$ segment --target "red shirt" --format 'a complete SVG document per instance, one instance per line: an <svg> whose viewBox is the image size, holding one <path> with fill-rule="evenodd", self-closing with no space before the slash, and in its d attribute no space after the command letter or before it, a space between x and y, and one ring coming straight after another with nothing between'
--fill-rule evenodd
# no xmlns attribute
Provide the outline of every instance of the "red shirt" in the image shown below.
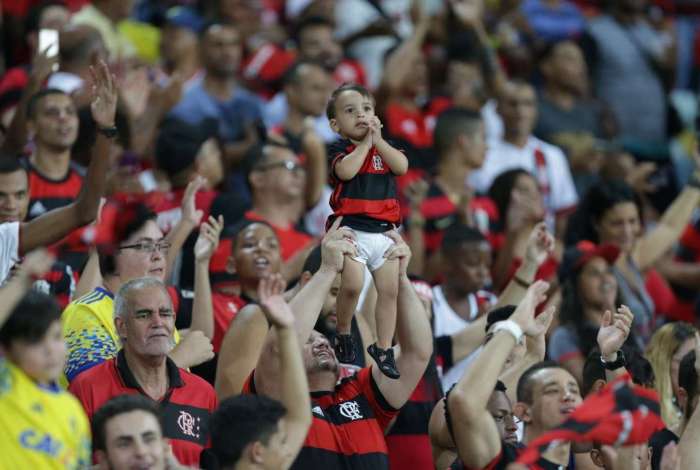
<svg viewBox="0 0 700 470"><path fill-rule="evenodd" d="M218 292L212 292L212 304L214 312L214 335L212 341L214 352L219 353L223 339L231 323L237 314L249 302L238 296L228 295Z"/></svg>
<svg viewBox="0 0 700 470"><path fill-rule="evenodd" d="M211 417L218 404L216 395L211 385L199 377L179 368L167 357L166 360L169 388L164 397L160 402L163 419L164 436L170 439L174 455L182 465L198 466L201 452L205 447L209 447L209 425ZM79 374L70 384L69 391L75 395L81 403L90 419L101 406L112 398L125 394L145 394L128 366L122 349L116 357Z"/></svg>
<svg viewBox="0 0 700 470"><path fill-rule="evenodd" d="M283 227L269 223L261 216L252 210L245 213L245 218L252 221L263 221L267 223L272 227L276 234L280 244L280 254L283 260L286 261L305 248L313 241L313 237L308 234L298 230L290 223L285 227Z"/></svg>

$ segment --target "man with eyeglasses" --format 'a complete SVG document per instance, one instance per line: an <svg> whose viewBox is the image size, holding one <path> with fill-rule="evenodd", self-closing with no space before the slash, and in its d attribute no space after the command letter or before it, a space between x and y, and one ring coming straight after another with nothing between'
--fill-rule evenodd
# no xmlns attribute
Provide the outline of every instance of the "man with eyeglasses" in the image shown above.
<svg viewBox="0 0 700 470"><path fill-rule="evenodd" d="M306 171L299 159L290 148L284 145L269 143L262 146L257 146L247 155L248 181L252 196L252 209L245 214L245 219L266 222L272 226L279 240L282 259L288 265L284 277L291 279L299 275L306 257L312 246L312 236L295 228L306 208L305 203Z"/></svg>
<svg viewBox="0 0 700 470"><path fill-rule="evenodd" d="M71 381L81 373L117 355L120 345L119 338L114 319L115 304L114 295L124 284L135 278L151 277L164 282L166 276L167 262L166 258L170 245L156 223L156 215L141 203L121 204L109 204L103 212L103 218L115 217L111 243L98 245L98 260L101 282L90 292L70 304L62 314L63 331L68 347L68 357L65 371L67 380ZM214 325L208 269L209 261L217 245L223 221L211 218L202 224L199 237L194 248L195 264L195 287L190 316L185 302L178 290L169 286L168 291L177 313L178 327L191 329L170 355L177 365L187 368L202 363L213 356L210 340L213 336ZM174 340L179 341L179 335L175 330ZM91 269L85 269L83 276L87 273Z"/></svg>
<svg viewBox="0 0 700 470"><path fill-rule="evenodd" d="M175 457L182 465L199 466L200 452L209 445L209 421L218 404L214 388L201 378L177 366L168 356L174 345L175 314L170 297L162 281L150 277L131 279L121 286L115 298L114 320L122 347L117 356L83 373L72 382L68 390L80 400L90 420L100 407L114 397L126 394L139 394L159 403L163 417L163 434L170 440Z"/></svg>

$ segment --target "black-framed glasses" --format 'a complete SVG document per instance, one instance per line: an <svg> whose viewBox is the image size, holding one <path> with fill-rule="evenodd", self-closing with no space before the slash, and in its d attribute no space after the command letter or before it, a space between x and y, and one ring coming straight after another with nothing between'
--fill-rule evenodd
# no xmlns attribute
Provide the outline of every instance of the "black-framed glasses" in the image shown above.
<svg viewBox="0 0 700 470"><path fill-rule="evenodd" d="M261 171L265 171L276 168L283 168L291 172L305 170L304 166L295 162L290 160L285 161L277 162L262 165L258 167Z"/></svg>
<svg viewBox="0 0 700 470"><path fill-rule="evenodd" d="M154 241L142 241L144 242L134 243L136 244L119 246L119 250L127 249L131 249L152 254L156 251L163 253L167 253L167 252L171 246L171 243L166 241L152 242Z"/></svg>

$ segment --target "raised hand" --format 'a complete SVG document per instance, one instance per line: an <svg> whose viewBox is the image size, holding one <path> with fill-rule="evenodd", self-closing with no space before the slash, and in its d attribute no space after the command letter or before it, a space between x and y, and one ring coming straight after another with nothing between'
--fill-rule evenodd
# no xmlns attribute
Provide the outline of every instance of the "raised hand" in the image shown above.
<svg viewBox="0 0 700 470"><path fill-rule="evenodd" d="M394 241L394 244L389 247L384 255L387 260L399 259L399 273L403 275L407 274L407 270L412 254L410 249L404 240L398 232L394 230L387 232L383 234Z"/></svg>
<svg viewBox="0 0 700 470"><path fill-rule="evenodd" d="M555 247L555 240L552 234L548 231L545 222L540 222L535 227L530 234L526 248L525 258L539 266L541 266L553 252Z"/></svg>
<svg viewBox="0 0 700 470"><path fill-rule="evenodd" d="M93 118L99 127L104 128L114 127L117 102L117 89L115 85L115 79L104 61L100 61L97 65L90 68L93 83L92 90L91 112Z"/></svg>
<svg viewBox="0 0 700 470"><path fill-rule="evenodd" d="M599 331L597 337L597 343L603 357L609 356L620 350L629 335L634 317L632 313L627 306L623 305L618 308L614 315L608 310L604 313Z"/></svg>
<svg viewBox="0 0 700 470"><path fill-rule="evenodd" d="M119 95L129 114L133 118L137 118L141 117L147 108L152 90L152 85L148 75L148 69L144 66L128 69L120 83Z"/></svg>
<svg viewBox="0 0 700 470"><path fill-rule="evenodd" d="M258 286L258 293L260 305L269 323L278 328L290 328L294 323L294 315L291 309L285 300L283 296L286 284L284 280L280 274L273 274L260 280Z"/></svg>
<svg viewBox="0 0 700 470"><path fill-rule="evenodd" d="M220 215L217 219L209 215L209 219L200 226L200 231L194 249L195 260L199 262L210 260L214 252L218 246L221 232L223 230L224 222L223 216Z"/></svg>
<svg viewBox="0 0 700 470"><path fill-rule="evenodd" d="M184 335L174 351L179 350L180 352L177 357L182 357L175 361L180 368L189 368L203 363L213 358L214 354L213 347L211 341L206 337L202 331L197 330L193 330Z"/></svg>
<svg viewBox="0 0 700 470"><path fill-rule="evenodd" d="M449 1L452 11L462 24L467 27L474 27L481 24L483 20L484 5L482 0L451 0Z"/></svg>
<svg viewBox="0 0 700 470"><path fill-rule="evenodd" d="M419 209L426 197L429 189L429 185L426 180L421 179L417 179L405 187L404 194L409 201L411 208L415 209Z"/></svg>
<svg viewBox="0 0 700 470"><path fill-rule="evenodd" d="M345 255L353 257L357 256L356 239L355 233L347 227L339 227L343 217L338 217L331 226L321 242L321 247L322 261L321 268L341 272L344 265Z"/></svg>
<svg viewBox="0 0 700 470"><path fill-rule="evenodd" d="M195 198L196 193L206 185L206 179L202 176L197 176L188 183L181 202L182 218L193 225L197 226L200 222L204 213L200 210L196 209Z"/></svg>
<svg viewBox="0 0 700 470"><path fill-rule="evenodd" d="M58 55L56 55L49 57L48 52L51 47L49 45L46 49L37 52L32 61L32 65L30 79L37 85L43 83L50 74L57 69L59 61Z"/></svg>
<svg viewBox="0 0 700 470"><path fill-rule="evenodd" d="M545 301L547 298L546 294L549 288L549 283L539 280L532 284L528 289L524 297L510 318L518 324L527 336L534 337L541 334L543 323L548 323L544 320L537 323L535 316L535 311L538 305Z"/></svg>
<svg viewBox="0 0 700 470"><path fill-rule="evenodd" d="M25 275L31 278L39 278L49 271L55 259L55 257L45 249L39 248L27 254L18 269L17 273L21 275Z"/></svg>
<svg viewBox="0 0 700 470"><path fill-rule="evenodd" d="M550 306L543 312L535 317L535 325L530 334L531 337L544 337L550 326L552 322L556 309L554 306Z"/></svg>

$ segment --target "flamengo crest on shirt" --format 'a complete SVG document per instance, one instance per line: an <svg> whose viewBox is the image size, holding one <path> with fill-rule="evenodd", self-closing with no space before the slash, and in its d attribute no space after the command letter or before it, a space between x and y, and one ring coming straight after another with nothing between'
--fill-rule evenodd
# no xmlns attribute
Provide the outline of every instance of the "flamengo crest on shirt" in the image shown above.
<svg viewBox="0 0 700 470"><path fill-rule="evenodd" d="M353 400L341 403L339 407L340 414L346 418L352 420L352 421L362 419L363 417L360 411L360 408L357 402Z"/></svg>

